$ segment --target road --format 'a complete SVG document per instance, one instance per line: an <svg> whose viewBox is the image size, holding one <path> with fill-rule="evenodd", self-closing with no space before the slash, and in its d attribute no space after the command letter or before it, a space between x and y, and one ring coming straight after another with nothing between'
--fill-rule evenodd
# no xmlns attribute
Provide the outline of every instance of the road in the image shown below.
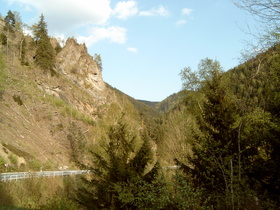
<svg viewBox="0 0 280 210"><path fill-rule="evenodd" d="M32 178L46 177L65 176L83 174L85 174L91 172L88 170L69 170L65 171L50 171L32 172L23 172L5 173L0 173L0 181L6 182L7 181L15 181L23 179Z"/></svg>

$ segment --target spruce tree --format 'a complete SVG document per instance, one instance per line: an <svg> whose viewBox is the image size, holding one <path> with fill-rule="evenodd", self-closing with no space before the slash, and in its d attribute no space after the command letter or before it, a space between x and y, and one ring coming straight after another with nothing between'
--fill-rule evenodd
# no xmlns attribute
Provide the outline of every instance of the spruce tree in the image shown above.
<svg viewBox="0 0 280 210"><path fill-rule="evenodd" d="M232 170L231 165L232 162L237 165L237 160L236 160L238 149L236 141L237 141L237 132L235 127L236 117L236 107L234 101L228 96L226 84L224 86L222 71L219 62L208 59L201 60L199 67L199 75L195 76L191 82L199 82L199 84L195 85L204 97L202 101L198 102L199 109L199 113L197 113L197 124L200 132L194 131L193 136L194 140L192 148L192 155L187 159L192 166L189 168L183 164L183 168L186 173L190 173L192 175L195 186L199 188L205 189L204 199L209 200L210 204L215 206L219 205L228 206L230 205L230 194L232 187L231 183L232 179L231 174Z"/></svg>
<svg viewBox="0 0 280 210"><path fill-rule="evenodd" d="M40 17L38 24L34 25L33 28L34 37L36 44L37 47L36 52L36 61L37 65L43 69L45 71L49 71L53 72L54 58L54 50L50 42L50 39L48 35L47 28L47 24L45 21L43 14Z"/></svg>
<svg viewBox="0 0 280 210"><path fill-rule="evenodd" d="M7 15L4 20L5 20L5 25L4 29L10 32L14 32L16 22L14 14L9 10L7 14Z"/></svg>
<svg viewBox="0 0 280 210"><path fill-rule="evenodd" d="M91 151L93 161L91 166L84 166L93 172L90 180L86 179L82 180L78 189L76 198L80 204L92 209L100 209L104 208L109 209L119 209L123 208L130 209L135 209L135 201L141 199L136 196L140 194L136 186L139 184L150 183L155 179L158 169L156 166L148 173L145 171L152 160L152 153L148 135L143 134L142 138L143 142L139 150L136 146L137 135L133 134L127 124L123 122L123 118L121 118L117 124L110 126L106 137L102 139L100 144L96 149Z"/></svg>

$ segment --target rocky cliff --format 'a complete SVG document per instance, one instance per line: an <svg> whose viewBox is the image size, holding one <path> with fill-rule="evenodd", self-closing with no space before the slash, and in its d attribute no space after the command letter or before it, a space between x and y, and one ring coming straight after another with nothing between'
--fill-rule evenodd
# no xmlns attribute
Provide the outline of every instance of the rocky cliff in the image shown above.
<svg viewBox="0 0 280 210"><path fill-rule="evenodd" d="M85 44L78 44L73 38L69 38L66 42L66 44L61 51L57 54L56 59L56 67L58 71L88 91L92 94L101 99L104 95L99 93L105 90L105 85L103 81L101 71L98 67L97 63L94 61L92 56L88 54Z"/></svg>
<svg viewBox="0 0 280 210"><path fill-rule="evenodd" d="M88 53L85 44L78 44L75 39L69 38L66 42L66 44L56 56L55 63L55 70L64 78L65 78L78 88L73 87L68 83L64 83L63 80L48 79L44 76L37 77L36 81L39 88L45 92L45 94L51 95L61 99L66 103L70 105L79 111L96 119L96 115L98 107L112 102L116 100L112 91L106 87L102 77L102 73L93 57ZM80 97L82 93L77 92L78 89L88 93L90 97ZM54 48L58 44L56 40L52 38L52 44Z"/></svg>

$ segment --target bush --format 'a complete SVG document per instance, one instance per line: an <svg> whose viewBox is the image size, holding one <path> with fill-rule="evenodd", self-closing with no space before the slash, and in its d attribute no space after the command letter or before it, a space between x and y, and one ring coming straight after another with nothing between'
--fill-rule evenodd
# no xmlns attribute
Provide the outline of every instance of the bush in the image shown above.
<svg viewBox="0 0 280 210"><path fill-rule="evenodd" d="M42 166L42 165L38 160L34 159L33 160L29 162L29 166L31 170L32 169L38 171L39 171Z"/></svg>
<svg viewBox="0 0 280 210"><path fill-rule="evenodd" d="M0 36L0 41L2 45L6 45L7 43L7 38L5 34L3 33L1 33Z"/></svg>
<svg viewBox="0 0 280 210"><path fill-rule="evenodd" d="M18 161L18 157L16 155L12 154L10 154L9 157L8 157L11 163L12 164L17 165Z"/></svg>
<svg viewBox="0 0 280 210"><path fill-rule="evenodd" d="M20 96L16 95L14 95L13 98L16 103L18 103L18 105L21 105L19 106L23 105L23 101L22 101Z"/></svg>

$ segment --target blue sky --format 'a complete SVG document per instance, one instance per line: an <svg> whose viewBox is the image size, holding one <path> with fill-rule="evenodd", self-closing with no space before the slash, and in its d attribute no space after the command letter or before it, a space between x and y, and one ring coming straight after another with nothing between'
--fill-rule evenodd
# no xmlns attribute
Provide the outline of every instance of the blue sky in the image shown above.
<svg viewBox="0 0 280 210"><path fill-rule="evenodd" d="M239 64L242 50L246 47L246 42L254 41L252 36L245 33L248 25L253 28L255 24L251 16L235 6L231 0L132 0L126 1L108 0L0 0L0 14L5 17L8 10L20 12L22 21L30 25L38 22L40 14L43 13L48 24L49 35L66 39L73 36L81 43L85 42L91 55L100 54L103 62L103 77L104 81L135 98L153 101L160 101L172 94L181 90L182 84L179 74L182 69L189 66L195 70L200 60L206 58L217 59L226 71Z"/></svg>

